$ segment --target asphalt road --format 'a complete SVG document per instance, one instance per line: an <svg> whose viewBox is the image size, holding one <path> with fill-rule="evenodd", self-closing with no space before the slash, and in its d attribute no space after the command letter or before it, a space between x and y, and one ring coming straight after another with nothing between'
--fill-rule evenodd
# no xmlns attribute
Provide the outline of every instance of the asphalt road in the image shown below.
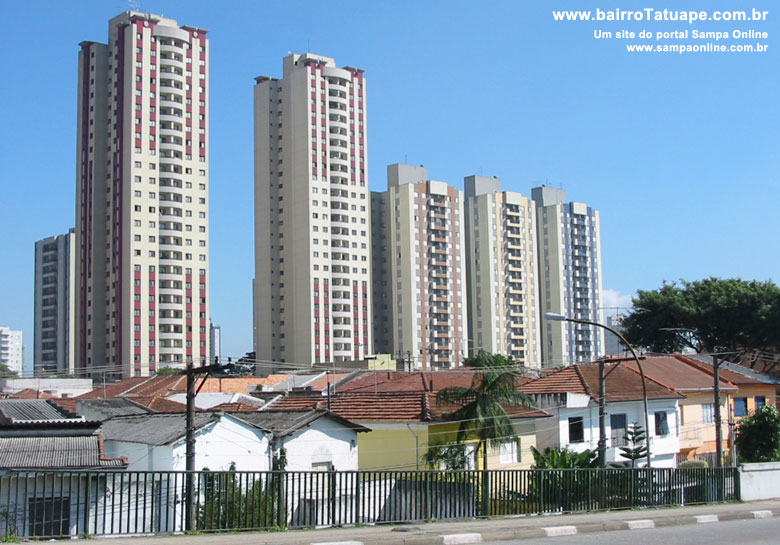
<svg viewBox="0 0 780 545"><path fill-rule="evenodd" d="M755 520L744 520L665 527L653 529L615 531L606 533L600 532L588 534L497 542L491 542L490 545L603 545L607 543L611 545L713 545L721 544L737 545L780 545L780 517Z"/></svg>

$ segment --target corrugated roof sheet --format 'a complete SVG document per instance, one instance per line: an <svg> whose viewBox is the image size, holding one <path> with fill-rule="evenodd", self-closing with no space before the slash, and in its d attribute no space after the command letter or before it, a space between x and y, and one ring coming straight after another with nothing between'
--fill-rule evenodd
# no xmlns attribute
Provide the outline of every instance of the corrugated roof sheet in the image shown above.
<svg viewBox="0 0 780 545"><path fill-rule="evenodd" d="M78 400L77 407L82 404L92 407L104 414L106 418L118 416L123 416L143 414L148 414L155 411L149 408L134 402L128 399L122 398L104 399L99 398L95 399L90 399Z"/></svg>
<svg viewBox="0 0 780 545"><path fill-rule="evenodd" d="M45 422L69 420L77 419L82 421L82 418L66 411L49 400L41 399L0 399L0 422L5 423L38 422Z"/></svg>
<svg viewBox="0 0 780 545"><path fill-rule="evenodd" d="M9 469L79 469L102 468L119 468L127 466L127 461L123 458L104 458L99 435L77 435L75 436L45 437L0 437L0 468Z"/></svg>
<svg viewBox="0 0 780 545"><path fill-rule="evenodd" d="M106 440L113 440L145 444L158 446L172 443L185 435L185 421L186 417L185 413L163 414L155 414L115 417L103 423L103 434ZM198 412L194 416L194 425L196 430L200 429L217 420L221 417L215 414Z"/></svg>
<svg viewBox="0 0 780 545"><path fill-rule="evenodd" d="M320 409L285 410L271 409L236 414L235 416L260 428L271 432L275 435L281 437L291 434L309 425L315 421L324 417L329 418L349 428L359 431L370 431L365 427L345 419L339 415Z"/></svg>

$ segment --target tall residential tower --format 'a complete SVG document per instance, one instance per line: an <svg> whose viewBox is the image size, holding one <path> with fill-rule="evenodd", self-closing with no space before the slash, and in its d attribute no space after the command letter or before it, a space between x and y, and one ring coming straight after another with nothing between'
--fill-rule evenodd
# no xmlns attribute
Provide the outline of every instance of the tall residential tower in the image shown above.
<svg viewBox="0 0 780 545"><path fill-rule="evenodd" d="M75 313L76 305L75 292L76 288L75 263L75 229L71 229L68 233L45 238L35 243L34 331L34 347L33 370L36 376L48 374L71 374L75 372Z"/></svg>
<svg viewBox="0 0 780 545"><path fill-rule="evenodd" d="M334 59L309 53L288 55L283 61L283 78L257 77L254 92L255 148L255 216L254 345L258 361L307 366L313 363L361 359L373 352L371 293L370 210L366 122L366 82L362 69L351 67L337 68Z"/></svg>
<svg viewBox="0 0 780 545"><path fill-rule="evenodd" d="M394 354L409 368L446 368L459 366L468 350L465 254L463 212L463 192L441 181L428 180L427 168L401 164L388 165L388 191L372 194L375 318L374 328L377 352Z"/></svg>
<svg viewBox="0 0 780 545"><path fill-rule="evenodd" d="M506 355L522 365L535 368L540 366L539 328L537 291L538 271L536 244L536 216L533 202L519 193L501 190L500 179L480 176L465 177L466 269L468 278L469 318L469 336L472 340L471 355L479 350Z"/></svg>
<svg viewBox="0 0 780 545"><path fill-rule="evenodd" d="M172 19L130 11L110 20L108 43L82 42L79 57L78 98L76 228L77 296L76 323L76 362L80 369L117 376L145 375L161 367L203 361L208 357L209 273L208 221L209 139L209 47L205 29L179 25Z"/></svg>
<svg viewBox="0 0 780 545"><path fill-rule="evenodd" d="M568 317L603 323L601 306L602 284L601 246L599 212L586 204L578 202L566 202L565 190L542 186L532 189L532 198L536 205L537 229L540 281L540 319L548 312L564 315ZM542 359L546 367L592 361L604 354L604 329L568 322L544 321L541 325L542 337Z"/></svg>

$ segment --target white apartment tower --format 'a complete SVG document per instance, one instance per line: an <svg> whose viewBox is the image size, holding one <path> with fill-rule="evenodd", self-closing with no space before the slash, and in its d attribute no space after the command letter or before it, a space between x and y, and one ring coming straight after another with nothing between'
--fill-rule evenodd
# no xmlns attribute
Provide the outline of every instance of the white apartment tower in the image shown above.
<svg viewBox="0 0 780 545"><path fill-rule="evenodd" d="M467 350L467 303L464 299L466 280L463 210L463 192L455 189L444 182L429 180L426 167L401 164L388 165L388 192L372 193L375 340L377 353L392 353L409 368L435 369L460 366Z"/></svg>
<svg viewBox="0 0 780 545"><path fill-rule="evenodd" d="M46 238L35 242L35 261L33 370L36 376L51 374L71 374L75 372L75 315L76 303L75 294L76 286L75 265L76 237L74 228L67 233Z"/></svg>
<svg viewBox="0 0 780 545"><path fill-rule="evenodd" d="M76 366L91 372L125 377L149 374L159 368L203 361L208 357L209 275L208 219L209 47L205 29L179 25L172 19L130 11L120 14L109 22L109 43L82 42L79 60L77 153L76 244L77 281Z"/></svg>
<svg viewBox="0 0 780 545"><path fill-rule="evenodd" d="M7 327L0 326L0 364L7 366L9 370L22 374L23 370L24 351L23 346L23 333L19 330L12 330Z"/></svg>
<svg viewBox="0 0 780 545"><path fill-rule="evenodd" d="M366 82L362 69L351 67L338 68L333 59L309 53L289 55L283 59L283 78L257 77L254 90L255 132L255 215L254 346L258 361L305 365L362 359L373 352L371 309L370 197L368 186L368 170L366 110Z"/></svg>
<svg viewBox="0 0 780 545"><path fill-rule="evenodd" d="M536 216L533 202L519 193L501 190L501 181L497 178L470 176L465 178L466 267L468 282L470 355L474 355L479 350L506 355L526 367L538 368L541 362L537 315L538 304L537 295L538 268L536 246Z"/></svg>
<svg viewBox="0 0 780 545"><path fill-rule="evenodd" d="M540 276L539 292L541 301L540 315L550 312L573 318L603 323L601 317L602 272L599 212L586 204L577 202L566 202L565 190L542 186L532 189L532 198L536 205L538 249ZM567 365L594 360L604 354L604 329L592 326L545 320L541 325L542 337L542 358L545 366Z"/></svg>

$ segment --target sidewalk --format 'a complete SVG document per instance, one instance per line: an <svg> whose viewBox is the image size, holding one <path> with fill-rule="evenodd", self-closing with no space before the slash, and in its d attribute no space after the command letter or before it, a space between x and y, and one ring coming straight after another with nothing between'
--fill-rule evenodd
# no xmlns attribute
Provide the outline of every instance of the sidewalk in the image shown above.
<svg viewBox="0 0 780 545"><path fill-rule="evenodd" d="M780 516L780 499L747 503L735 503L672 508L629 510L567 515L537 515L450 522L418 523L347 528L296 530L281 532L257 532L179 536L107 538L94 541L126 545L181 545L185 544L220 545L301 545L320 544L337 545L460 545L472 543L607 531L630 529L637 530L655 527Z"/></svg>

